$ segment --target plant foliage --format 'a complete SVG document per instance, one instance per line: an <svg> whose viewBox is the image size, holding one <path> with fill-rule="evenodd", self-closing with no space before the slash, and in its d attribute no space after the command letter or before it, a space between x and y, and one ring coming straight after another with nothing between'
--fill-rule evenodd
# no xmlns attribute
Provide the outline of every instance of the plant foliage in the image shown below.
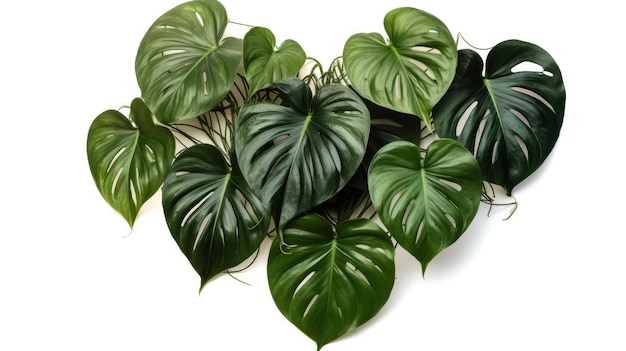
<svg viewBox="0 0 626 351"><path fill-rule="evenodd" d="M87 140L87 154L91 173L98 189L105 200L126 219L131 228L142 205L155 194L163 182L175 150L174 138L172 134L167 128L155 125L150 111L141 99L136 98L131 104L129 118L116 110L108 110L99 115L92 123L89 130Z"/></svg>
<svg viewBox="0 0 626 351"><path fill-rule="evenodd" d="M469 228L485 195L485 186L500 186L508 193L541 166L556 144L564 118L565 90L562 75L554 59L540 46L518 40L505 40L489 51L484 67L480 54L470 49L459 49L446 25L433 15L408 6L390 10L383 18L387 39L377 33L357 33L347 39L342 54L326 69L291 38L278 45L270 28L251 26L243 38L227 37L228 15L218 0L193 0L178 5L160 16L147 30L136 53L135 70L141 96L132 100L128 117L116 110L108 110L95 117L87 135L87 157L93 179L103 198L132 226L143 204L162 187L162 204L167 226L174 241L200 277L200 290L222 273L228 272L259 251L263 240L272 240L267 267L269 290L281 314L315 342L318 349L373 319L389 299L395 280L395 249L407 250L421 263L423 275L429 264Z"/></svg>
<svg viewBox="0 0 626 351"><path fill-rule="evenodd" d="M357 94L347 87L336 84L325 85L313 96L309 86L297 78L288 78L273 83L283 100L283 104L263 103L242 106L237 125L235 144L240 166L246 179L254 189L258 189L262 200L272 211L279 229L291 219L330 198L343 188L355 173L364 155L369 133L370 119L369 112Z"/></svg>
<svg viewBox="0 0 626 351"><path fill-rule="evenodd" d="M364 97L390 109L419 116L431 128L430 116L432 108L443 95L452 81L457 60L457 55L454 40L444 23L431 14L417 9L404 7L392 10L385 16L384 24L389 40L384 39L379 33L365 33L355 34L347 40L343 54L347 74L351 83Z"/></svg>
<svg viewBox="0 0 626 351"><path fill-rule="evenodd" d="M201 287L216 275L239 264L254 253L259 247L267 232L269 224L269 216L266 209L247 184L236 164L225 160L222 154L215 146L207 144L197 144L179 154L171 167L163 186L163 206L169 229L180 248L201 277Z"/></svg>
<svg viewBox="0 0 626 351"><path fill-rule="evenodd" d="M327 220L316 214L307 214L288 223L283 230L285 245L278 240L273 241L268 262L268 278L271 293L280 311L295 325L318 344L318 349L369 320L380 310L389 297L395 280L394 247L389 237L377 224L368 219L362 218L343 221L335 228Z"/></svg>
<svg viewBox="0 0 626 351"><path fill-rule="evenodd" d="M155 21L144 36L139 46L135 64L136 76L143 98L161 122L170 123L195 117L216 107L229 92L237 74L243 52L242 39L230 37L222 38L228 22L226 11L220 2L214 0L186 2L165 13Z"/></svg>
<svg viewBox="0 0 626 351"><path fill-rule="evenodd" d="M423 273L429 262L441 251L456 241L467 228L477 212L482 191L482 185L480 169L472 154L456 142L448 139L440 139L432 142L426 150L422 150L415 144L405 141L395 141L385 146L376 154L369 168L369 188L373 203L383 223L400 245L421 261Z"/></svg>
<svg viewBox="0 0 626 351"><path fill-rule="evenodd" d="M460 51L456 77L449 91L435 108L434 119L438 134L443 137L453 138L459 141L475 155L481 166L483 177L486 181L504 186L509 194L515 186L539 168L553 148L558 138L563 121L565 102L565 89L560 69L552 57L543 49L533 44L517 40L508 40L495 46L487 57L484 76L482 58L475 51L468 49Z"/></svg>

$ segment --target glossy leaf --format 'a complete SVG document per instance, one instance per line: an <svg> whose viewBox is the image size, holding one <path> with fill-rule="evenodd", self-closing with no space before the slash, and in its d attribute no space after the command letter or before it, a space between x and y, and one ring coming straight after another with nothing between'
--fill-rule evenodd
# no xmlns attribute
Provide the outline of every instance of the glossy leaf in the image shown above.
<svg viewBox="0 0 626 351"><path fill-rule="evenodd" d="M272 83L283 78L292 77L296 76L306 60L306 53L296 41L292 40L285 40L277 49L275 36L269 29L261 27L254 27L247 32L243 40L243 61L245 72L245 76L249 83L249 96L253 95L259 90L270 87Z"/></svg>
<svg viewBox="0 0 626 351"><path fill-rule="evenodd" d="M439 139L432 142L427 150L423 151L415 144L405 141L395 141L382 148L375 156L369 168L369 188L372 201L377 210L382 222L399 244L420 261L424 272L432 259L439 253L457 240L468 227L477 212L482 192L482 183L479 166L470 152L457 142L449 139Z"/></svg>
<svg viewBox="0 0 626 351"><path fill-rule="evenodd" d="M431 14L414 8L402 7L391 11L385 16L384 24L389 40L385 40L382 35L375 33L359 33L350 37L344 47L343 56L346 72L351 83L357 91L366 98L386 108L418 116L424 120L427 126L431 129L430 117L432 108L444 94L454 78L454 73L457 61L456 44L445 24Z"/></svg>
<svg viewBox="0 0 626 351"><path fill-rule="evenodd" d="M256 251L267 234L270 218L265 208L251 190L242 176L239 169L230 165L215 146L204 144L198 144L187 149L180 154L172 165L163 186L163 206L168 227L173 237L181 249L201 278L201 288L212 278L218 274L241 263Z"/></svg>
<svg viewBox="0 0 626 351"><path fill-rule="evenodd" d="M387 301L395 281L394 248L392 242L385 232L371 220L361 218L342 222L335 228L328 222L316 214L309 214L295 219L287 224L284 229L285 246L278 240L274 240L269 256L267 271L271 294L280 311L293 324L317 343L318 349L361 325L375 316Z"/></svg>
<svg viewBox="0 0 626 351"><path fill-rule="evenodd" d="M346 185L359 166L364 154L370 127L368 110L358 96L352 90L342 85L334 84L322 86L315 96L304 82L296 78L287 78L273 84L285 104L262 103L242 106L237 123L235 145L240 166L247 181L272 212L279 228L297 215L330 198Z"/></svg>
<svg viewBox="0 0 626 351"><path fill-rule="evenodd" d="M104 199L125 218L129 225L133 227L137 215L142 205L155 194L163 182L175 152L175 144L173 135L167 128L154 125L151 112L141 99L134 99L130 107L129 119L117 110L108 110L99 115L92 123L89 130L87 140L87 153L90 170L97 187Z"/></svg>
<svg viewBox="0 0 626 351"><path fill-rule="evenodd" d="M448 93L435 108L433 115L437 131L440 136L456 139L475 155L481 166L483 176L486 181L503 186L509 194L515 186L537 170L550 153L558 138L563 121L566 93L560 70L553 58L543 49L533 44L516 40L509 40L496 45L487 56L484 77L482 59L477 52L467 49L459 51L459 63L455 80Z"/></svg>
<svg viewBox="0 0 626 351"><path fill-rule="evenodd" d="M166 124L195 117L209 111L219 104L228 93L235 79L242 57L242 39L223 36L228 20L224 7L217 0L197 0L184 3L165 13L154 22L141 41L136 58L135 67L138 84L146 102L160 121Z"/></svg>

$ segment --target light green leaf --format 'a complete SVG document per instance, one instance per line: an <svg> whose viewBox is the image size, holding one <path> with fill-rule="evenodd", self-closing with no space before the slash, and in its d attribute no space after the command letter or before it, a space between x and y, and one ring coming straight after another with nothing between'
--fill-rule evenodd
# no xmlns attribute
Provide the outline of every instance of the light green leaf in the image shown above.
<svg viewBox="0 0 626 351"><path fill-rule="evenodd" d="M235 144L237 155L242 172L248 182L271 211L279 228L297 215L330 198L346 185L358 168L364 155L369 133L370 121L369 112L356 93L344 86L336 84L322 86L314 97L305 82L295 78L287 78L273 84L280 94L284 104L263 103L243 106L237 120Z"/></svg>
<svg viewBox="0 0 626 351"><path fill-rule="evenodd" d="M198 116L216 107L228 93L235 79L242 57L242 40L233 37L223 38L228 19L224 8L217 0L196 0L181 4L165 13L154 22L141 41L136 58L135 67L137 80L145 101L160 121L166 124Z"/></svg>
<svg viewBox="0 0 626 351"><path fill-rule="evenodd" d="M238 167L229 165L217 148L207 144L198 144L187 149L180 154L172 165L163 186L163 206L168 227L172 235L181 249L201 278L201 290L212 277L241 263L255 252L267 234L270 216L244 180Z"/></svg>
<svg viewBox="0 0 626 351"><path fill-rule="evenodd" d="M419 116L432 130L430 118L432 108L447 90L453 79L457 61L456 44L445 24L431 14L414 8L402 7L391 11L385 16L384 25L390 40L386 41L379 33L359 33L350 37L344 47L343 58L347 75L352 85L363 96L386 108Z"/></svg>
<svg viewBox="0 0 626 351"><path fill-rule="evenodd" d="M317 343L319 351L323 346L360 326L377 314L389 298L395 279L394 247L389 237L377 224L367 219L355 219L342 222L335 228L323 218L315 214L309 214L295 219L284 226L284 238L286 245L275 239L270 251L267 270L271 294L280 311L293 324Z"/></svg>
<svg viewBox="0 0 626 351"><path fill-rule="evenodd" d="M370 166L368 175L370 195L382 222L399 244L420 261L424 273L428 264L437 254L457 240L468 227L477 212L482 192L482 183L479 166L473 156L461 144L449 139L440 139L432 142L427 150L423 151L415 144L405 141L395 141L382 148L375 156Z"/></svg>
<svg viewBox="0 0 626 351"><path fill-rule="evenodd" d="M133 227L137 215L141 207L160 187L164 179L175 152L175 143L173 135L167 128L154 125L151 112L140 98L132 101L129 118L116 110L108 110L99 115L92 123L89 130L87 140L87 153L90 170L97 187L104 199L125 218L129 225Z"/></svg>
<svg viewBox="0 0 626 351"><path fill-rule="evenodd" d="M261 27L254 27L247 32L243 40L243 60L246 79L249 81L249 96L253 95L259 90L270 87L272 83L283 78L294 77L296 76L306 60L306 56L305 52L299 44L293 40L285 40L280 47L276 48L276 40L274 35L269 29Z"/></svg>
<svg viewBox="0 0 626 351"><path fill-rule="evenodd" d="M559 136L564 116L566 93L560 69L552 57L543 49L533 44L516 40L509 40L496 45L487 55L485 75L483 77L483 61L479 54L469 49L459 51L459 63L456 77L450 89L432 112L438 135L457 140L473 153L479 162L485 180L503 186L510 195L514 187L538 169L551 152Z"/></svg>

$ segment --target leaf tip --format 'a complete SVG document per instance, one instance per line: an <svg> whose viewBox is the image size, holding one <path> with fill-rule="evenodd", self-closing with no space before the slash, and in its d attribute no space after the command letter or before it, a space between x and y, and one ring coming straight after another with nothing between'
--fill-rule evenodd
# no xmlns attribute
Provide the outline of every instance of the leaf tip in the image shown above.
<svg viewBox="0 0 626 351"><path fill-rule="evenodd" d="M422 278L425 279L425 274L428 264L428 262L423 262L421 266L422 266L421 272L422 274Z"/></svg>

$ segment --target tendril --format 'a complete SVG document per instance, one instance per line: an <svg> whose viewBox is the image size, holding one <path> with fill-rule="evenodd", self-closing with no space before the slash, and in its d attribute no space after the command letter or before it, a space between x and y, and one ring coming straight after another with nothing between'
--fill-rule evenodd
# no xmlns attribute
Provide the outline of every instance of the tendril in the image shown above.
<svg viewBox="0 0 626 351"><path fill-rule="evenodd" d="M457 38L455 43L457 47L458 48L460 40L462 39L467 45L476 50L483 51L487 51L492 49L494 47L482 48L478 47L468 42L464 36L459 32L457 35Z"/></svg>

